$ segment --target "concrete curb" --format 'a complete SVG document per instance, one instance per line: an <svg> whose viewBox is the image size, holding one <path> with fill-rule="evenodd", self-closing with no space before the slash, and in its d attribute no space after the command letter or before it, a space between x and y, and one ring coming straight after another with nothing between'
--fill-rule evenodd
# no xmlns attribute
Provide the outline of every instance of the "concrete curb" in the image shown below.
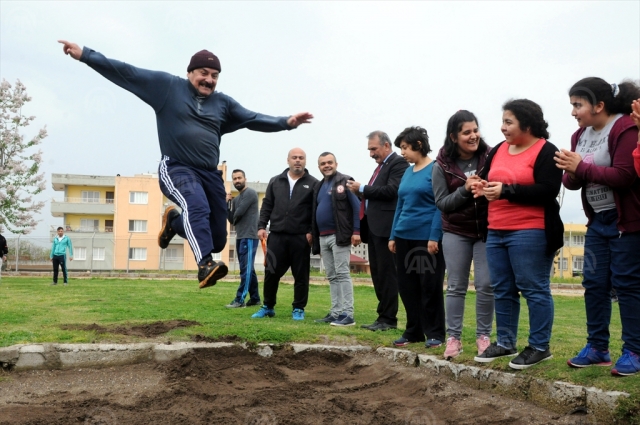
<svg viewBox="0 0 640 425"><path fill-rule="evenodd" d="M517 374L449 362L435 356L419 354L406 350L383 347L374 350L368 345L340 346L309 344L287 344L296 354L309 351L329 351L351 353L373 353L405 366L421 367L437 375L443 375L477 389L486 390L529 402L565 414L576 409L586 409L591 418L608 423L613 423L615 410L620 400L629 397L628 393L610 391L559 382L550 382ZM248 348L246 344L193 342L178 342L170 344L160 343L113 344L26 344L0 348L0 364L3 368L16 371L104 367L150 362L164 362L180 358L196 349L240 346L244 349ZM257 346L256 353L264 357L272 357L273 349L283 348L279 345L264 343Z"/></svg>

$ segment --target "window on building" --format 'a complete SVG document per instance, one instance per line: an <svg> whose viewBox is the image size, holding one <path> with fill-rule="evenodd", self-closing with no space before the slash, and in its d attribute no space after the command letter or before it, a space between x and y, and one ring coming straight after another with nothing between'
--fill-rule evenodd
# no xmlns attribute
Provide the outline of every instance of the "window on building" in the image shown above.
<svg viewBox="0 0 640 425"><path fill-rule="evenodd" d="M147 221L145 220L129 220L129 232L146 232L147 230Z"/></svg>
<svg viewBox="0 0 640 425"><path fill-rule="evenodd" d="M564 246L570 246L570 239L569 235L564 235Z"/></svg>
<svg viewBox="0 0 640 425"><path fill-rule="evenodd" d="M107 191L105 195L106 195L105 198L107 204L113 204L114 202L114 192L108 191Z"/></svg>
<svg viewBox="0 0 640 425"><path fill-rule="evenodd" d="M573 246L584 246L585 238L585 236L583 235L572 235L572 239L571 244Z"/></svg>
<svg viewBox="0 0 640 425"><path fill-rule="evenodd" d="M130 192L130 203L133 204L148 204L148 192Z"/></svg>
<svg viewBox="0 0 640 425"><path fill-rule="evenodd" d="M82 191L82 198L81 198L83 203L97 203L99 202L100 192L96 191Z"/></svg>
<svg viewBox="0 0 640 425"><path fill-rule="evenodd" d="M560 259L559 269L562 270L568 270L568 259L565 257L564 257Z"/></svg>
<svg viewBox="0 0 640 425"><path fill-rule="evenodd" d="M169 248L165 249L165 261L170 262L180 262L183 260L182 259L179 255L178 249L176 248Z"/></svg>
<svg viewBox="0 0 640 425"><path fill-rule="evenodd" d="M147 256L147 249L145 248L130 248L129 251L129 259L132 260L146 260Z"/></svg>
<svg viewBox="0 0 640 425"><path fill-rule="evenodd" d="M105 259L105 248L103 247L94 247L93 250L93 260L98 261L104 261Z"/></svg>
<svg viewBox="0 0 640 425"><path fill-rule="evenodd" d="M212 253L212 259L215 261L220 261L222 258L221 253Z"/></svg>
<svg viewBox="0 0 640 425"><path fill-rule="evenodd" d="M86 260L87 247L75 247L74 250L74 259L78 261L82 260Z"/></svg>
<svg viewBox="0 0 640 425"><path fill-rule="evenodd" d="M99 220L87 219L81 219L80 231L91 232L98 231L99 227Z"/></svg>
<svg viewBox="0 0 640 425"><path fill-rule="evenodd" d="M573 270L576 271L583 271L584 265L584 256L574 256L573 259Z"/></svg>
<svg viewBox="0 0 640 425"><path fill-rule="evenodd" d="M113 232L114 220L105 220L105 232Z"/></svg>

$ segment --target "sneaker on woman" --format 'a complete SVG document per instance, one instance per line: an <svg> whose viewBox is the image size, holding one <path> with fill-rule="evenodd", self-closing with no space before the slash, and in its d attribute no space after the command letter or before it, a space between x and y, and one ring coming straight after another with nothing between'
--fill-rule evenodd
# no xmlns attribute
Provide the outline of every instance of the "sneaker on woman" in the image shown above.
<svg viewBox="0 0 640 425"><path fill-rule="evenodd" d="M478 352L478 356L479 355L483 354L485 350L489 347L490 343L490 338L486 335L481 335L477 338L476 343Z"/></svg>
<svg viewBox="0 0 640 425"><path fill-rule="evenodd" d="M609 351L602 351L592 347L590 343L587 343L585 347L578 353L578 355L568 360L567 363L570 367L582 368L590 366L611 366L612 364Z"/></svg>
<svg viewBox="0 0 640 425"><path fill-rule="evenodd" d="M463 352L462 345L461 341L452 336L447 339L445 353L444 351L444 356L445 360L450 360L456 357Z"/></svg>

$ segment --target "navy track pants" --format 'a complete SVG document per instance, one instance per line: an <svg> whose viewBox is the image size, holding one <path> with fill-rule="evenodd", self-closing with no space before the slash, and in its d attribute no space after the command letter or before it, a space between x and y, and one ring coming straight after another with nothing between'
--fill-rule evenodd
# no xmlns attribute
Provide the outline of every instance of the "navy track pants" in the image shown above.
<svg viewBox="0 0 640 425"><path fill-rule="evenodd" d="M176 230L177 234L187 240L194 254L196 262L199 263L211 253L220 253L227 243L227 212L226 193L221 170L212 171L194 168L183 164L171 159L167 156L163 156L159 166L159 182L162 193L182 209L182 214L171 223L171 227Z"/></svg>

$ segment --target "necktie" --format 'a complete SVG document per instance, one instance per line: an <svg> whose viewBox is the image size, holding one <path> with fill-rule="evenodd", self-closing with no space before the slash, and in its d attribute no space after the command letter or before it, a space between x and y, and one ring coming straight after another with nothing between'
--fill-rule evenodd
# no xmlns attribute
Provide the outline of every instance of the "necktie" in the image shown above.
<svg viewBox="0 0 640 425"><path fill-rule="evenodd" d="M359 216L361 221L364 217L365 213L365 205L366 201L363 196L361 202ZM379 164L377 168L375 170L368 184L372 185L377 177L382 166L382 164Z"/></svg>

